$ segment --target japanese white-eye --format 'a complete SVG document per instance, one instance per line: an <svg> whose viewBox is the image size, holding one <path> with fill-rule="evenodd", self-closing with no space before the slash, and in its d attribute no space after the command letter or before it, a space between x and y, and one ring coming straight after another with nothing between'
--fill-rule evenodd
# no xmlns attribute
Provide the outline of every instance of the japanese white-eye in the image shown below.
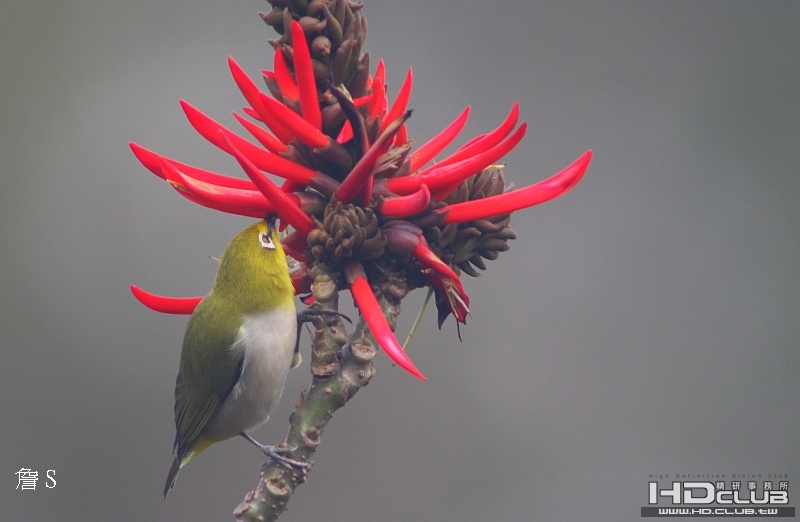
<svg viewBox="0 0 800 522"><path fill-rule="evenodd" d="M293 364L297 335L297 320L293 289L284 252L272 219L255 223L239 233L229 242L222 255L213 287L197 306L188 322L182 348L179 372L176 381L174 406L176 433L173 450L175 455L164 489L165 498L173 487L179 470L213 443L241 435L265 451L271 447L261 446L245 433L265 422L274 410L282 394L287 375Z"/></svg>

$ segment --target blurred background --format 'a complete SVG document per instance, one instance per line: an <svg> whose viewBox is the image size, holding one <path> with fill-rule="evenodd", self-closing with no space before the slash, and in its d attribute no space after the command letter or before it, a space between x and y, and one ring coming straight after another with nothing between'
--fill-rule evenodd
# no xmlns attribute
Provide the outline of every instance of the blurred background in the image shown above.
<svg viewBox="0 0 800 522"><path fill-rule="evenodd" d="M595 157L583 182L561 199L515 214L511 224L520 238L479 279L465 279L473 313L459 341L451 318L439 332L431 307L410 351L430 381L422 384L378 356L376 377L329 424L307 484L300 487L281 520L382 521L435 520L636 520L647 501L647 482L657 475L732 475L788 476L790 506L800 485L800 326L800 8L796 2L478 2L366 1L367 52L386 61L392 99L409 66L416 74L408 134L422 144L471 104L471 120L455 146L498 125L516 99L531 128L524 142L507 158L506 178L520 187L547 177L592 147ZM248 220L196 207L140 166L126 144L131 141L193 165L239 175L237 164L190 129L177 102L181 97L228 125L244 101L229 75L225 57L232 55L253 76L272 65L271 32L256 14L269 8L264 1L185 0L129 2L27 0L4 7L0 85L0 333L0 519L5 520L226 520L257 479L262 457L241 439L219 444L184 469L169 499L160 498L174 434L171 400L186 317L160 315L141 306L129 293L128 284L171 295L202 295L210 288L216 267L210 260ZM310 379L306 365L292 373L280 409L255 437L274 444L285 434L292 405ZM417 290L405 302L398 337L404 338L425 296ZM40 472L36 491L15 490L20 467ZM46 470L55 470L56 488L47 489Z"/></svg>

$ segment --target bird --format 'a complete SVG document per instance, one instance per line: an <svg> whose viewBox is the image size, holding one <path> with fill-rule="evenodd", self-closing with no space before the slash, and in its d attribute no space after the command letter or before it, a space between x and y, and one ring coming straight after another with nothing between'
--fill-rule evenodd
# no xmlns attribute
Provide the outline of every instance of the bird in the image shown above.
<svg viewBox="0 0 800 522"><path fill-rule="evenodd" d="M303 467L308 465L281 455L281 450L256 442L247 432L264 423L274 411L282 394L289 370L298 364L298 319L286 256L281 245L273 216L246 227L231 240L222 253L213 287L193 311L185 331L175 389L174 415L176 432L173 447L174 460L169 470L163 493L165 498L173 487L180 469L215 443L241 435L271 457L287 465Z"/></svg>

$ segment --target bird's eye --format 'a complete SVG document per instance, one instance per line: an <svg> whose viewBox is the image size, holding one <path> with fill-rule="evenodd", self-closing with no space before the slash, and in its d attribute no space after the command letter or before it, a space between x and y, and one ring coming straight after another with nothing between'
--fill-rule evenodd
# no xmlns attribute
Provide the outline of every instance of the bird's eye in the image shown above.
<svg viewBox="0 0 800 522"><path fill-rule="evenodd" d="M276 247L271 237L268 233L259 233L259 241L262 247L269 250L274 250Z"/></svg>

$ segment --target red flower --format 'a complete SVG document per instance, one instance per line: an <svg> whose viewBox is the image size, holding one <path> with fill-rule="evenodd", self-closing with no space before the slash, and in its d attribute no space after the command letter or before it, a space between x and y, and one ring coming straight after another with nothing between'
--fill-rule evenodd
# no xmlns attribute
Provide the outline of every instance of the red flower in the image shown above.
<svg viewBox="0 0 800 522"><path fill-rule="evenodd" d="M528 124L518 124L519 106L515 102L505 120L495 130L471 140L449 156L427 165L455 139L466 123L470 107L431 140L412 151L405 124L411 114L407 109L414 78L410 69L392 105L386 99L384 63L379 62L374 78L358 74L368 62L364 55L338 60L345 47L352 53L358 40L341 40L329 75L343 77L350 93L322 77L301 25L293 20L289 33L276 43L274 70L264 72L271 96L261 91L231 57L229 63L234 80L249 105L244 111L256 122L234 113L235 117L258 142L258 146L221 125L186 102L180 101L192 126L211 143L235 157L249 179L231 177L187 165L131 143L134 155L150 170L170 183L180 194L199 205L255 218L273 213L296 230L285 239L287 253L303 261L328 264L331 271L345 274L341 284L348 284L360 310L379 344L394 361L417 377L425 379L398 344L379 307L364 264L391 265L405 274L412 286L430 285L437 295L441 321L451 313L459 323L467 320L469 300L458 273L461 269L477 276L472 267L485 268L483 259L494 259L514 235L507 226L509 213L559 197L579 182L592 159L589 150L556 175L524 188L506 191L502 175L485 171L523 140ZM131 287L132 292L145 306L167 313L190 313L201 298L166 298ZM296 278L298 291L308 290L302 283L307 272L304 265ZM333 52L323 40L314 52ZM267 174L284 179L280 187Z"/></svg>

